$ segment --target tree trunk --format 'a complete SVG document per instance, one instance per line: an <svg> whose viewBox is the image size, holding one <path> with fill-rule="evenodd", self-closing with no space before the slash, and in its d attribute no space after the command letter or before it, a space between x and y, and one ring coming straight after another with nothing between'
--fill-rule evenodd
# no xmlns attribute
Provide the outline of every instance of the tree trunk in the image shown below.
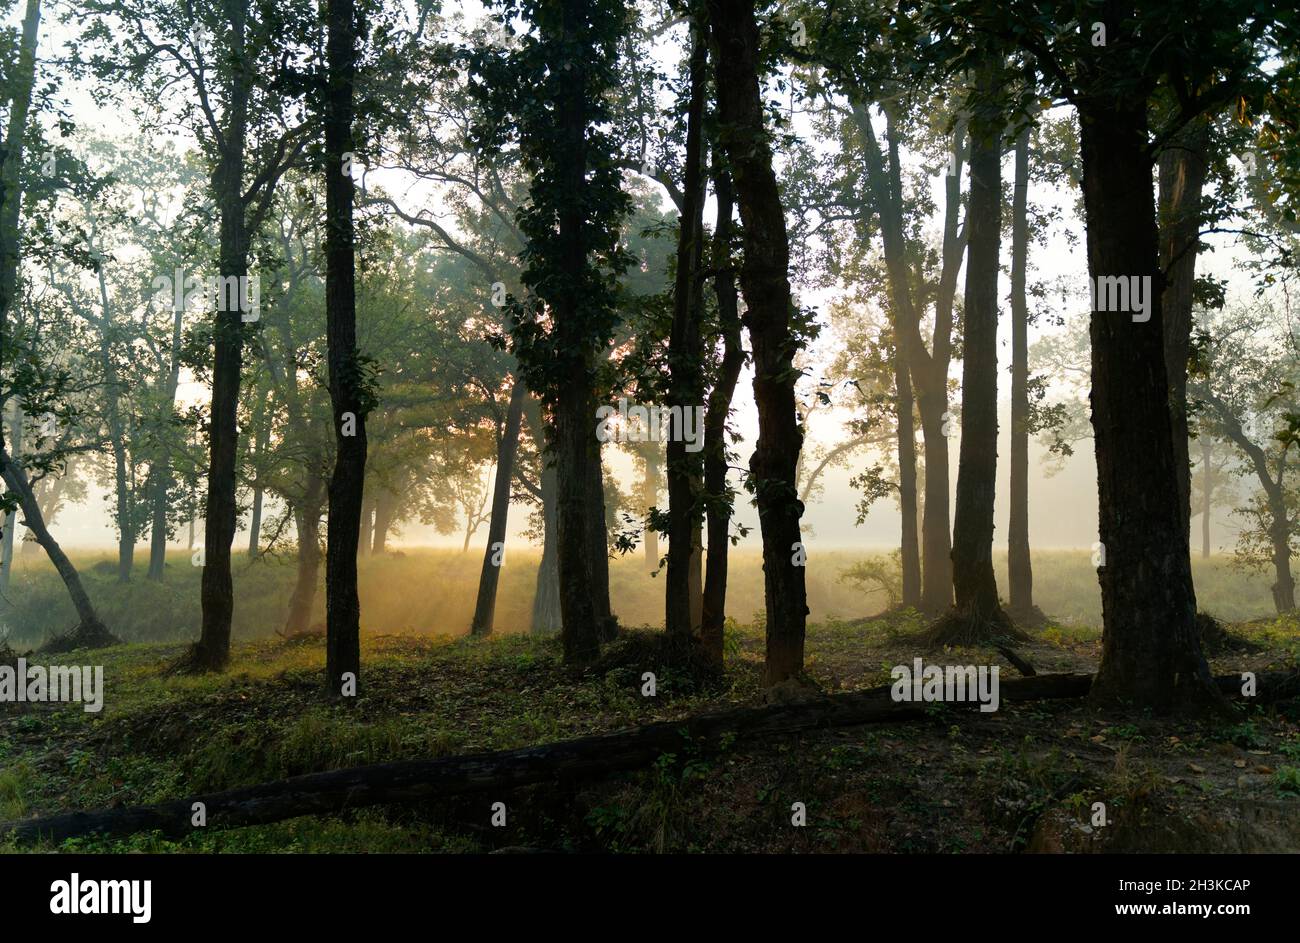
<svg viewBox="0 0 1300 943"><path fill-rule="evenodd" d="M1272 591L1276 611L1281 615L1295 610L1295 583L1291 573L1290 562L1291 551L1289 528L1284 505L1274 511L1274 521L1281 520L1281 525L1272 528L1272 556L1276 578Z"/></svg>
<svg viewBox="0 0 1300 943"><path fill-rule="evenodd" d="M1201 199L1207 171L1208 123L1200 119L1159 155L1160 266L1167 280L1161 303L1164 320L1164 344L1177 485L1185 527L1190 528L1190 463L1186 387L1191 340L1193 295L1201 218Z"/></svg>
<svg viewBox="0 0 1300 943"><path fill-rule="evenodd" d="M558 486L554 465L543 456L543 467L541 473L541 483L543 510L543 551L539 562L530 630L534 635L555 635L561 631L563 620L560 604L558 557Z"/></svg>
<svg viewBox="0 0 1300 943"><path fill-rule="evenodd" d="M658 449L658 443L651 441L645 444L644 458L645 466L642 493L643 516L647 515L649 508L657 506L662 465ZM644 530L645 563L657 569L660 561L659 536L658 531L647 525Z"/></svg>
<svg viewBox="0 0 1300 943"><path fill-rule="evenodd" d="M260 473L256 466L257 460L262 457L269 446L270 420L265 414L265 398L258 397L253 416L253 424L255 432L253 452L251 457L254 470L253 496L250 518L248 552L250 560L258 558L261 524L263 512L264 490L260 482Z"/></svg>
<svg viewBox="0 0 1300 943"><path fill-rule="evenodd" d="M898 123L894 108L886 104L888 164L882 156L867 107L856 102L851 113L865 139L864 158L867 180L879 216L883 250L888 276L888 292L897 353L910 377L923 434L925 465L923 518L921 527L922 583L919 608L930 613L944 612L952 603L953 583L949 510L948 386L953 308L963 242L957 229L960 204L960 167L966 133L964 123L959 123L952 145L953 162L946 184L943 267L935 300L936 310L933 355L926 352L919 330L920 318L914 298L905 232Z"/></svg>
<svg viewBox="0 0 1300 943"><path fill-rule="evenodd" d="M672 325L668 353L670 376L669 407L679 409L681 419L676 430L670 427L667 454L669 505L669 541L665 593L665 632L681 644L693 639L699 618L693 610L692 575L698 576L698 538L701 513L699 494L702 472L701 457L684 439L687 411L702 407L704 392L701 314L700 271L703 245L703 122L707 83L707 42L697 17L691 18L691 46L682 214L679 221Z"/></svg>
<svg viewBox="0 0 1300 943"><path fill-rule="evenodd" d="M902 605L922 608L922 572L918 539L917 472L915 449L914 405L911 381L901 352L895 342L893 358L897 420L897 455L899 467L899 502L901 518L900 554L902 583ZM931 469L927 466L927 480Z"/></svg>
<svg viewBox="0 0 1300 943"><path fill-rule="evenodd" d="M327 340L329 367L329 388L335 426L336 460L329 486L326 577L327 625L325 689L329 697L351 696L360 689L360 605L357 581L357 559L367 454L366 420L370 398L356 343L354 185L351 174L353 151L353 101L357 48L354 0L326 0L327 60L324 108L326 227L325 235Z"/></svg>
<svg viewBox="0 0 1300 943"><path fill-rule="evenodd" d="M728 485L728 446L726 433L731 404L745 358L742 343L737 291L731 252L734 206L734 190L722 156L715 146L712 172L717 203L717 219L712 248L713 282L724 354L713 387L709 395L704 426L704 491L707 498L707 547L706 570L702 594L700 641L705 660L719 669L723 666L725 612L730 540L730 521L734 512L734 497Z"/></svg>
<svg viewBox="0 0 1300 943"><path fill-rule="evenodd" d="M1209 559L1211 552L1211 515L1213 488L1212 446L1209 434L1204 432L1201 436L1201 443L1203 475L1202 534L1202 559Z"/></svg>
<svg viewBox="0 0 1300 943"><path fill-rule="evenodd" d="M296 582L291 596L283 634L290 636L307 631L310 627L320 564L319 527L326 483L314 472L309 471L306 491L302 506L295 514L298 537L298 561Z"/></svg>
<svg viewBox="0 0 1300 943"><path fill-rule="evenodd" d="M1029 538L1028 473L1029 439L1028 357L1027 348L1028 302L1026 289L1029 235L1027 199L1029 180L1029 149L1031 128L1027 125L1017 138L1015 149L1015 177L1012 212L1011 287L1012 342L1011 387L1010 501L1008 529L1008 580L1010 609L1018 616L1028 615L1033 611L1032 570Z"/></svg>
<svg viewBox="0 0 1300 943"><path fill-rule="evenodd" d="M10 585L14 550L15 532L17 528L17 508L5 514L3 525L3 535L0 539L0 592L7 591ZM14 455L21 457L23 446L23 411L20 403L14 400L10 419L12 432L11 443Z"/></svg>
<svg viewBox="0 0 1300 943"><path fill-rule="evenodd" d="M759 419L759 438L750 462L762 530L766 612L765 684L775 685L802 672L807 608L796 472L803 436L796 411L793 358L802 343L791 331L793 306L788 276L789 252L786 226L766 128L760 88L759 39L753 0L708 0L715 44L716 84L723 141L732 170L743 225L744 257L740 280L747 307L745 319L753 345L754 393Z"/></svg>
<svg viewBox="0 0 1300 943"><path fill-rule="evenodd" d="M375 504L375 513L373 534L372 555L378 556L386 553L386 543L388 534L392 526L392 520L397 497L381 487L376 489Z"/></svg>
<svg viewBox="0 0 1300 943"><path fill-rule="evenodd" d="M188 669L195 671L221 670L228 663L233 609L233 586L231 574L231 550L236 528L237 415L242 359L242 315L237 304L234 311L215 312L214 346L215 350L210 417L210 450L201 589L202 617L201 636L188 657ZM245 35L248 0L225 0L225 14L230 26L228 55L231 62L224 145L213 178L213 190L220 218L219 249L219 274L223 279L247 277L248 241L243 184L248 117L250 78L246 70Z"/></svg>
<svg viewBox="0 0 1300 943"><path fill-rule="evenodd" d="M16 494L23 517L23 523L44 550L64 583L78 614L80 623L75 632L78 637L109 641L111 637L96 611L73 564L47 529L25 472L9 455L7 450L0 449L0 473L9 491Z"/></svg>
<svg viewBox="0 0 1300 943"><path fill-rule="evenodd" d="M588 504L586 519L588 529L590 581L593 607L599 637L601 641L611 641L617 633L617 621L612 611L609 590L609 557L607 511L604 494L603 463L600 444L592 435L594 460L588 467ZM594 399L592 414L594 416Z"/></svg>
<svg viewBox="0 0 1300 943"><path fill-rule="evenodd" d="M171 466L171 455L163 448L155 458L159 466L152 489L150 549L150 560L146 578L155 581L162 581L164 576L167 536L168 496L172 485ZM174 414L175 400L179 382L180 354L183 334L184 305L174 308L173 317L167 396L163 406L165 417L169 422ZM191 522L191 548L193 543Z"/></svg>
<svg viewBox="0 0 1300 943"><path fill-rule="evenodd" d="M527 397L527 388L522 380L516 379L513 384L503 434L498 446L496 474L487 545L482 566L475 609L470 628L472 635L488 635L493 631L495 606L505 543L515 460L518 449L524 404Z"/></svg>
<svg viewBox="0 0 1300 943"><path fill-rule="evenodd" d="M968 223L970 233L966 272L961 434L952 549L955 618L936 641L965 640L1000 635L1007 620L1000 607L992 560L997 450L997 353L998 283L1002 201L1000 136L991 119L986 125L972 121ZM987 86L993 78L986 76L983 81Z"/></svg>
<svg viewBox="0 0 1300 943"><path fill-rule="evenodd" d="M1102 275L1150 278L1148 320L1136 323L1129 314L1094 310L1090 324L1092 359L1091 413L1098 470L1099 534L1106 556L1099 569L1104 625L1102 657L1092 696L1099 703L1123 702L1161 712L1221 705L1202 654L1195 624L1196 600L1191 577L1187 526L1178 490L1163 336L1162 280L1148 144L1146 100L1109 94L1085 101L1079 111L1089 267L1094 286Z"/></svg>
<svg viewBox="0 0 1300 943"><path fill-rule="evenodd" d="M376 505L373 497L368 497L363 504L358 552L361 557L371 556L373 543Z"/></svg>

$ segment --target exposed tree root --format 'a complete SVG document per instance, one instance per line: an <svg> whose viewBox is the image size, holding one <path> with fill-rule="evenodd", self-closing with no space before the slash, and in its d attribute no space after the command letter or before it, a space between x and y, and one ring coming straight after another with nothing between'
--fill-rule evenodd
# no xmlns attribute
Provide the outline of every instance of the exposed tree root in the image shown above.
<svg viewBox="0 0 1300 943"><path fill-rule="evenodd" d="M178 658L164 668L163 674L170 675L190 676L222 672L227 664L228 658L210 652L196 641Z"/></svg>
<svg viewBox="0 0 1300 943"><path fill-rule="evenodd" d="M98 649L122 644L120 639L113 635L101 621L82 621L69 632L54 636L37 650L42 654L64 653L79 649Z"/></svg>
<svg viewBox="0 0 1300 943"><path fill-rule="evenodd" d="M988 645L1021 643L1030 641L1031 637L1020 629L1002 609L998 608L988 616L981 613L964 613L955 609L951 610L929 626L922 636L922 642L928 647L936 649L946 647L975 647Z"/></svg>

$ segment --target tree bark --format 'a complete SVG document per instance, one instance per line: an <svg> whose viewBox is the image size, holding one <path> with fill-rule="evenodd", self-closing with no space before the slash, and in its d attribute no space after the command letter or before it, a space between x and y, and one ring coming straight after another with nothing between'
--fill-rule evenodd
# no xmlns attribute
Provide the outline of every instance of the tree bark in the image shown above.
<svg viewBox="0 0 1300 943"><path fill-rule="evenodd" d="M1012 347L1011 382L1010 503L1008 529L1008 576L1009 602L1012 612L1019 616L1033 613L1032 579L1032 564L1030 555L1028 485L1030 418L1029 412L1027 332L1028 324L1027 274L1029 234L1028 218L1029 152L1031 128L1027 125L1019 134L1015 147L1015 178L1012 211L1011 283Z"/></svg>
<svg viewBox="0 0 1300 943"><path fill-rule="evenodd" d="M1202 559L1209 559L1211 552L1211 514L1213 490L1212 443L1208 434L1202 434L1201 442L1203 477L1202 532Z"/></svg>
<svg viewBox="0 0 1300 943"><path fill-rule="evenodd" d="M515 460L518 449L524 403L528 395L526 385L517 378L513 384L503 434L498 444L497 464L487 544L481 571L475 610L470 627L471 635L489 635L493 631L495 606L503 557L498 554L504 552Z"/></svg>
<svg viewBox="0 0 1300 943"><path fill-rule="evenodd" d="M290 636L308 631L310 627L321 557L319 528L326 487L325 482L313 471L309 470L306 490L302 505L295 514L298 538L297 573L295 585L291 596L283 634Z"/></svg>
<svg viewBox="0 0 1300 943"><path fill-rule="evenodd" d="M924 503L921 530L921 591L919 609L936 614L948 609L953 598L950 522L948 427L948 370L950 365L954 299L966 233L958 228L961 168L966 133L964 121L959 123L952 143L952 163L947 176L942 268L935 298L933 353L926 352L920 333L920 315L913 295L911 267L908 263L903 204L898 120L892 105L886 105L888 163L882 155L867 107L855 102L851 113L866 142L863 153L866 177L880 223L883 252L887 271L891 322L895 333L897 353L909 375L922 430L925 466Z"/></svg>
<svg viewBox="0 0 1300 943"><path fill-rule="evenodd" d="M1178 140L1160 153L1158 165L1160 229L1160 267L1167 281L1162 298L1164 321L1164 342L1177 486L1186 527L1190 528L1190 477L1189 434L1186 391L1191 339L1193 296L1201 219L1201 199L1207 171L1208 124L1202 119L1183 131Z"/></svg>
<svg viewBox="0 0 1300 943"><path fill-rule="evenodd" d="M327 625L325 691L330 698L356 695L360 689L360 603L357 582L357 562L367 454L366 418L371 398L356 341L354 186L352 178L354 91L358 40L354 0L326 0L327 52L324 110L326 305L330 397L333 409L336 450L335 463L329 486L326 576Z"/></svg>
<svg viewBox="0 0 1300 943"><path fill-rule="evenodd" d="M644 477L642 485L642 495L643 515L652 507L657 506L660 487L661 463L657 443L647 442L643 455L645 463ZM657 569L660 561L659 540L658 531L646 525L644 532L645 563Z"/></svg>
<svg viewBox="0 0 1300 943"><path fill-rule="evenodd" d="M715 667L722 668L724 658L724 630L730 542L730 521L734 512L734 497L728 484L727 420L745 356L742 344L737 289L731 253L735 208L734 189L721 155L715 146L712 171L717 207L717 219L712 246L713 285L723 346L723 355L713 387L709 394L704 425L704 488L707 518L707 546L706 569L702 595L700 640L703 658Z"/></svg>
<svg viewBox="0 0 1300 943"><path fill-rule="evenodd" d="M1002 202L1000 136L991 119L987 124L972 122L968 223L970 230L966 275L961 434L952 549L956 621L965 625L958 633L963 640L1002 633L1007 620L1000 607L992 560L997 450L997 356L998 284ZM991 75L983 77L986 88L992 81Z"/></svg>
<svg viewBox="0 0 1300 943"><path fill-rule="evenodd" d="M164 575L168 529L167 525L169 493L173 482L171 475L171 455L165 450L161 450L155 459L160 467L153 483L151 513L150 560L146 578L155 581L163 581ZM175 400L179 384L180 354L183 335L183 320L184 308L182 304L173 311L173 317L166 399L164 404L165 418L169 423L174 414Z"/></svg>
<svg viewBox="0 0 1300 943"><path fill-rule="evenodd" d="M1094 310L1090 323L1092 359L1091 413L1098 470L1099 536L1105 551L1105 565L1099 568L1104 624L1102 657L1092 697L1099 703L1124 702L1159 713L1186 709L1221 708L1221 697L1214 690L1195 625L1196 601L1191 578L1187 524L1178 489L1165 356L1161 278L1145 96L1107 93L1081 100L1081 147L1089 270L1095 286L1101 276L1150 278L1148 320L1136 323L1129 314Z"/></svg>
<svg viewBox="0 0 1300 943"><path fill-rule="evenodd" d="M392 523L397 497L379 486L375 499L375 512L372 549L372 555L378 556L386 553L386 544L388 535L392 527Z"/></svg>
<svg viewBox="0 0 1300 943"><path fill-rule="evenodd" d="M729 159L743 224L744 256L740 279L747 307L745 318L753 348L755 400L759 419L759 438L750 462L762 530L766 612L765 684L775 685L802 672L807 608L800 522L803 507L798 498L796 472L803 436L796 411L793 358L802 343L792 330L793 305L788 275L789 253L787 230L764 120L759 71L759 36L753 0L708 0L715 47L715 68L721 140Z"/></svg>
<svg viewBox="0 0 1300 943"><path fill-rule="evenodd" d="M923 608L920 548L918 540L918 508L917 467L915 449L914 403L911 380L902 353L895 342L893 358L897 420L897 453L899 468L899 502L901 518L900 556L902 585L901 605ZM930 472L927 465L927 481Z"/></svg>
<svg viewBox="0 0 1300 943"><path fill-rule="evenodd" d="M525 408L530 434L539 458L543 533L543 550L536 575L534 599L529 632L539 635L554 635L560 632L562 625L562 615L559 602L558 553L558 492L553 457L546 449L546 427L540 403L535 397L529 396L526 401Z"/></svg>
<svg viewBox="0 0 1300 943"><path fill-rule="evenodd" d="M202 618L200 638L188 657L188 668L194 671L219 671L228 663L234 599L231 571L231 550L236 528L237 413L242 363L242 315L237 304L236 310L215 312L214 344L215 348L210 416L210 450L201 589ZM251 79L246 66L245 41L248 0L225 0L224 11L229 27L229 87L224 145L212 181L220 219L219 246L219 273L223 279L247 277L249 243L243 185Z"/></svg>
<svg viewBox="0 0 1300 943"><path fill-rule="evenodd" d="M363 557L371 555L373 543L376 505L373 497L367 497L363 505L358 553Z"/></svg>
<svg viewBox="0 0 1300 943"><path fill-rule="evenodd" d="M670 427L667 454L669 505L669 541L665 593L665 632L680 643L690 642L699 623L693 610L692 573L697 574L699 522L701 518L699 495L702 473L701 456L690 450L684 436L687 412L702 407L704 393L700 283L703 237L703 122L707 83L707 42L697 16L692 18L690 33L689 90L682 211L679 224L674 293L674 308L668 353L671 380L669 406L680 410L681 421L676 429Z"/></svg>

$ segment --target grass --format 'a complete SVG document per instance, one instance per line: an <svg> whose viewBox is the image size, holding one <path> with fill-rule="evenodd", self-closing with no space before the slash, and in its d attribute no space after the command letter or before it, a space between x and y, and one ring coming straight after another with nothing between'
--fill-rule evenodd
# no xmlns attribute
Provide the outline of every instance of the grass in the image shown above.
<svg viewBox="0 0 1300 943"><path fill-rule="evenodd" d="M179 843L141 834L126 840L78 840L51 850L209 852L483 851L509 844L578 851L882 851L949 852L1068 848L1114 835L1120 851L1139 848L1152 827L1165 845L1194 849L1208 835L1197 817L1232 823L1246 806L1266 809L1232 834L1241 842L1276 803L1291 811L1269 832L1284 849L1300 850L1295 811L1300 714L1250 708L1231 724L1206 727L1093 714L1080 702L1040 702L983 714L937 708L925 722L805 732L796 736L733 745L719 754L669 753L643 771L561 788L548 784L497 795L384 807L223 832L199 830ZM181 644L136 643L72 657L105 665L105 710L90 715L74 704L35 704L0 712L0 819L159 801L310 772L392 760L518 747L683 717L708 709L762 702L759 679L764 643L761 628L730 622L727 627L728 671L708 684L667 664L644 663L657 649L644 634L629 633L607 652L608 671L575 672L560 665L558 642L518 634L475 639L430 635L365 637L361 696L349 707L328 704L319 696L325 649L320 641L253 640L237 643L228 673L180 678L161 671ZM850 623L830 620L809 627L808 676L826 690L854 690L889 682L889 666L912 661L922 619L904 614ZM1293 649L1262 643L1300 638L1295 620L1272 620L1231 630L1254 637L1257 648L1218 656L1216 671L1293 667ZM1025 649L1040 670L1091 670L1100 649L1097 634L1048 629ZM977 648L951 651L942 660L957 664L999 664L996 652ZM1097 801L1119 827L1084 832ZM489 805L499 799L510 807L508 828L489 826ZM656 670L657 696L641 696L641 671ZM805 805L807 827L790 824L795 802Z"/></svg>
<svg viewBox="0 0 1300 943"><path fill-rule="evenodd" d="M481 560L479 553L423 548L362 559L359 571L364 633L457 636L467 631L472 614ZM199 587L201 572L184 552L170 553L164 583L146 581L141 568L129 584L116 583L115 561L107 552L72 555L107 626L126 642L166 642L196 639L200 622ZM1034 556L1035 598L1063 639L1074 633L1090 633L1100 621L1100 595L1089 551L1041 551ZM15 647L32 647L77 623L65 589L46 561L19 556L0 621ZM295 560L284 555L253 560L237 553L233 570L235 592L234 639L251 640L272 637L283 625L295 577ZM840 573L865 559L882 560L883 554L830 550L813 553L806 572L811 622L833 623L877 614L885 606L882 594L869 594L839 580ZM1231 622L1273 618L1267 578L1234 570L1229 556L1193 560L1199 608ZM611 602L623 625L661 626L663 618L663 581L640 554L611 561ZM497 631L505 634L528 631L539 555L536 551L513 551L502 574L496 613ZM761 558L757 551L733 551L727 613L739 623L759 622L763 606ZM322 570L312 623L324 623L324 599ZM1000 580L1005 581L1005 554L994 558Z"/></svg>

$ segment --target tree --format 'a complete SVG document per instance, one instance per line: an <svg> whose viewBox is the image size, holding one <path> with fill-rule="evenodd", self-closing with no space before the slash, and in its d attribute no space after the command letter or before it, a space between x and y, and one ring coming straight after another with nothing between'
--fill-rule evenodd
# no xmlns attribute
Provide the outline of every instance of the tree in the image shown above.
<svg viewBox="0 0 1300 943"><path fill-rule="evenodd" d="M1258 63L1257 41L1272 25L1271 11L1231 3L1197 4L1197 16L1189 19L1185 5L1108 0L1098 8L1065 0L1048 6L1020 4L994 9L978 2L930 10L931 27L946 33L969 26L1030 52L1036 71L1078 110L1089 267L1095 300L1089 329L1092 343L1092 414L1098 471L1099 532L1106 563L1099 568L1105 626L1102 659L1091 697L1098 703L1126 702L1160 711L1220 709L1223 701L1212 685L1195 626L1195 599L1169 403L1169 377L1164 347L1163 279L1152 177L1157 147L1201 114L1237 97ZM1139 317L1109 311L1098 286L1119 284L1116 278L1147 292ZM1153 133L1149 117L1152 100L1163 86L1179 106Z"/></svg>
<svg viewBox="0 0 1300 943"><path fill-rule="evenodd" d="M744 258L739 277L747 308L745 319L753 349L754 393L759 415L759 438L750 461L750 485L756 497L762 530L766 613L765 684L776 685L802 672L807 612L803 548L799 522L802 512L796 485L796 469L803 438L796 413L794 355L803 344L803 327L796 315L788 277L789 249L785 219L765 127L761 93L759 34L753 0L709 0L721 144L727 154L743 225Z"/></svg>
<svg viewBox="0 0 1300 943"><path fill-rule="evenodd" d="M477 91L501 136L507 115L516 123L523 166L531 176L530 201L516 216L527 241L523 284L533 297L513 307L512 344L526 384L541 396L550 418L548 445L554 452L557 490L557 548L564 657L569 664L592 661L609 630L607 557L591 551L597 535L604 542L605 529L599 442L596 436L596 371L616 326L617 277L629 261L618 245L619 223L630 210L608 133L601 127L610 110L604 92L613 86L618 41L626 26L626 10L611 0L525 0L505 4L506 15L521 14L535 30L510 56L485 54L478 57Z"/></svg>
<svg viewBox="0 0 1300 943"><path fill-rule="evenodd" d="M1008 593L1011 612L1018 620L1030 616L1033 610L1033 582L1029 538L1028 482L1028 445L1031 427L1027 336L1029 320L1026 279L1027 275L1029 238L1028 200L1031 127L1027 123L1017 136L1014 151L1014 186L1012 208L1011 289L1012 349L1011 378L1010 509L1008 525Z"/></svg>
<svg viewBox="0 0 1300 943"><path fill-rule="evenodd" d="M1001 84L1002 71L994 61L981 64L972 111L970 172L971 185L964 313L965 319L962 389L962 428L952 547L955 606L952 616L938 622L930 639L936 644L962 644L1007 634L1011 626L1000 605L992 564L997 446L997 361L998 281L1002 207L1000 109L989 101Z"/></svg>
<svg viewBox="0 0 1300 943"><path fill-rule="evenodd" d="M687 410L703 409L704 387L702 320L702 287L704 175L704 143L703 124L707 91L707 35L698 13L691 17L687 135L683 180L683 203L679 226L671 337L668 355L671 380L668 405L679 410L676 429L670 428L667 449L667 470L669 497L669 546L665 592L665 632L678 642L691 641L700 621L692 606L692 570L699 565L698 538L702 508L699 494L702 472L701 461L685 440Z"/></svg>
<svg viewBox="0 0 1300 943"><path fill-rule="evenodd" d="M357 558L367 450L366 417L374 405L368 361L358 352L356 329L355 249L352 165L355 158L352 127L358 43L355 0L326 0L327 53L323 109L324 141L323 164L326 205L325 234L327 331L330 393L335 431L335 463L329 486L326 579L327 593L326 690L331 697L356 694L360 680L360 603L357 586Z"/></svg>

